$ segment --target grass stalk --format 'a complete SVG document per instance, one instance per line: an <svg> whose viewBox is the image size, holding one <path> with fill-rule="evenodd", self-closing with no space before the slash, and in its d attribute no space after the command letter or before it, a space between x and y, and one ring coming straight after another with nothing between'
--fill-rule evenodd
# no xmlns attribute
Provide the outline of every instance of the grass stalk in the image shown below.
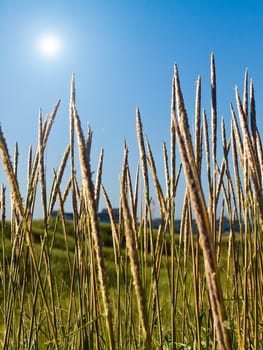
<svg viewBox="0 0 263 350"><path fill-rule="evenodd" d="M79 153L80 167L81 165L82 180L84 192L84 198L86 202L86 206L89 211L92 238L94 242L94 246L98 265L98 277L100 285L100 293L101 291L105 318L106 318L107 332L108 340L110 349L115 349L115 344L112 319L112 311L110 306L110 302L107 285L108 285L107 277L104 259L102 238L101 235L97 213L96 201L95 198L94 187L91 176L91 172L89 159L87 159L86 146L81 126L79 117L77 113L76 108L73 108L73 117L75 124L75 128L77 136ZM72 81L72 91L75 91L74 84L74 78Z"/></svg>
<svg viewBox="0 0 263 350"><path fill-rule="evenodd" d="M126 185L127 173L127 158L128 154L127 152L127 148L125 148L124 153L123 170L121 184L121 201L123 209L125 231L126 241L131 267L131 272L135 289L137 300L139 314L139 318L143 333L144 339L145 349L151 349L151 342L149 329L148 316L146 305L145 291L143 287L140 268L139 258L136 246L135 234L133 230L131 218L129 210L127 198L125 189Z"/></svg>
<svg viewBox="0 0 263 350"><path fill-rule="evenodd" d="M195 213L200 236L200 243L204 256L206 276L210 300L217 339L220 349L230 349L228 337L224 324L225 319L224 310L224 306L222 298L222 292L220 286L215 257L214 247L212 241L211 231L204 199L192 150L189 138L185 129L188 128L187 119L179 83L179 79L177 70L175 70L176 78L176 87L177 103L180 119L180 127L174 115L174 122L182 160L184 167L185 175L193 207Z"/></svg>

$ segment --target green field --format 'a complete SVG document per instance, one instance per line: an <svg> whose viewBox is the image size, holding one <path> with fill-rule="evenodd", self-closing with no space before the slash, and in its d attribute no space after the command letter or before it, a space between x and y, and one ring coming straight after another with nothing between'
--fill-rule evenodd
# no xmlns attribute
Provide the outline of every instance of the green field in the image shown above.
<svg viewBox="0 0 263 350"><path fill-rule="evenodd" d="M34 221L32 227L32 238L38 260L42 254L43 263L40 270L48 305L56 326L56 334L59 348L89 348L89 341L96 347L107 349L103 323L104 317L100 300L100 292L97 284L96 267L92 265L92 257L89 248L93 243L89 242L90 236L82 237L78 245L73 223L66 220L64 230L60 219L50 221L45 242L45 252L43 252L43 244L45 228L43 221ZM32 348L54 348L53 342L48 341L52 337L43 303L40 296L36 294L37 282L29 258L29 249L25 244L20 253L19 264L12 261L11 224L7 221L3 235L4 239L1 243L1 256L6 258L1 263L3 287L0 295L2 308L1 319L1 339L4 338L5 321L3 310L12 307L12 313L10 323L10 343L17 344L17 348L30 348L29 344L34 344ZM177 348L193 348L196 341L196 298L198 294L201 349L209 348L213 341L211 313L206 292L203 259L198 248L197 236L189 232L189 237L182 237L179 233L174 236L175 274L174 295L176 299L174 313ZM110 298L113 310L113 325L119 333L118 348L141 348L141 338L138 312L124 236L119 254L119 265L115 264L111 224L100 224L104 244L103 248ZM152 346L157 349L163 344L163 348L171 349L171 245L170 234L166 233L163 238L163 245L158 276L158 295L153 296L153 263L149 253L140 257L140 263L149 316L151 320L151 328ZM219 269L226 307L229 317L229 328L232 334L238 325L235 317L236 309L242 314L243 296L239 285L234 288L233 279L237 279L233 270L234 262L231 257L228 261L229 234L224 234L220 247ZM16 272L20 277L11 280L11 266L20 270ZM199 269L195 272L199 275L193 279L193 268L198 258ZM239 235L236 235L235 249L241 249ZM156 247L157 231L153 231L153 243ZM93 309L94 298L98 306L97 312ZM94 296L89 288L95 283ZM238 264L239 269L242 262L240 253ZM3 278L3 265L7 278ZM151 309L158 298L158 305ZM233 344L237 344L237 339L233 339ZM3 253L3 243L5 248Z"/></svg>

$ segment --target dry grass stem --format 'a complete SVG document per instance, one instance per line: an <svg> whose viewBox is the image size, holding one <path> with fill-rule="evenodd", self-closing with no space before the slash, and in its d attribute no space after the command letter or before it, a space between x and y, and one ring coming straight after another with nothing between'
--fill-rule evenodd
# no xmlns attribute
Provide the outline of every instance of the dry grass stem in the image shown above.
<svg viewBox="0 0 263 350"><path fill-rule="evenodd" d="M98 265L98 276L102 298L104 313L106 320L110 349L114 349L115 345L113 328L112 317L108 287L108 282L104 259L102 238L97 213L97 204L95 198L94 186L92 180L92 176L90 166L90 159L87 158L87 149L83 134L79 117L76 110L75 106L72 106L72 110L78 142L79 158L82 176L82 181L84 193L85 204L88 209L90 217L91 231L93 241ZM72 91L75 91L74 84L74 80L72 80Z"/></svg>
<svg viewBox="0 0 263 350"><path fill-rule="evenodd" d="M102 171L103 164L104 150L102 149L100 153L98 165L96 180L95 185L95 197L97 208L97 212L99 207L100 189L101 185Z"/></svg>
<svg viewBox="0 0 263 350"><path fill-rule="evenodd" d="M144 142L143 131L140 113L139 108L137 108L136 111L136 123L137 137L139 149L141 166L144 184L145 196L146 206L148 209L150 204L149 189L149 184L148 173L147 160Z"/></svg>
<svg viewBox="0 0 263 350"><path fill-rule="evenodd" d="M222 298L222 292L220 286L215 257L214 247L212 241L211 229L209 223L208 214L206 209L204 197L200 183L198 173L194 159L191 145L189 145L189 138L188 136L189 130L182 129L188 126L183 101L181 98L182 95L180 90L179 79L177 79L177 101L180 120L185 122L180 122L181 126L174 117L174 122L182 160L184 168L186 180L198 227L200 238L200 244L203 251L205 266L205 270L208 288L209 297L213 315L213 319L217 339L220 349L230 349L228 337L224 324L225 320L224 310L224 306Z"/></svg>
<svg viewBox="0 0 263 350"><path fill-rule="evenodd" d="M202 77L198 76L196 88L196 92L195 111L195 151L196 163L200 173L201 174L202 153L202 139L201 118L201 78Z"/></svg>
<svg viewBox="0 0 263 350"><path fill-rule="evenodd" d="M145 293L142 282L140 265L139 260L138 252L136 246L136 235L133 229L132 222L127 199L126 190L127 172L128 162L127 164L128 151L125 146L124 152L123 169L121 181L121 200L123 211L126 242L127 247L130 260L131 271L133 279L133 282L137 298L138 309L139 313L139 317L143 332L145 341L145 349L151 349L149 328L148 321L148 315L146 306L146 302Z"/></svg>

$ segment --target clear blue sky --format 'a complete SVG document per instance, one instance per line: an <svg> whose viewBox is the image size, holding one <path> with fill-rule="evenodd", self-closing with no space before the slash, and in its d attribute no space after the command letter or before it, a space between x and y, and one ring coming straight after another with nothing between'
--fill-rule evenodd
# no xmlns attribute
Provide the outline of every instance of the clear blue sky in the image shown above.
<svg viewBox="0 0 263 350"><path fill-rule="evenodd" d="M57 167L69 139L68 109L71 73L76 74L77 104L84 130L90 124L93 132L92 166L95 171L101 147L105 150L103 181L114 206L118 206L119 192L119 176L121 169L124 138L128 144L131 170L135 172L138 156L135 122L135 108L139 105L145 133L149 138L157 165L159 176L163 175L162 142L169 142L171 81L174 61L178 66L186 105L191 123L193 119L196 80L199 73L202 78L202 105L210 116L210 53L215 53L217 71L218 117L224 116L229 127L229 103L234 100L234 88L237 84L242 91L244 74L246 67L254 81L259 129L263 131L263 124L260 118L263 107L262 97L263 85L262 57L263 13L263 1L190 1L186 0L162 1L139 0L113 1L47 1L0 0L0 43L1 47L0 62L1 75L0 86L0 121L12 156L15 142L19 145L20 155L18 175L22 193L25 194L27 153L30 144L35 146L37 142L38 112L41 106L44 115L51 111L57 99L61 99L61 105L52 131L47 149L47 177L52 177L53 169ZM48 59L36 49L42 33L51 32L61 37L62 45L59 55ZM7 183L1 166L0 171L0 183ZM36 216L41 216L41 210L36 208Z"/></svg>

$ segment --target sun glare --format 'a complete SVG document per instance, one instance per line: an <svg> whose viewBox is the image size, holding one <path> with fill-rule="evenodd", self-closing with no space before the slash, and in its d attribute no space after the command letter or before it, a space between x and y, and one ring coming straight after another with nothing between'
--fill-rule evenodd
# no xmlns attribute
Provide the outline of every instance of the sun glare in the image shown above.
<svg viewBox="0 0 263 350"><path fill-rule="evenodd" d="M40 37L39 42L39 50L41 54L42 55L47 58L55 58L60 53L61 49L61 41L59 37L57 35L53 34L47 34Z"/></svg>

